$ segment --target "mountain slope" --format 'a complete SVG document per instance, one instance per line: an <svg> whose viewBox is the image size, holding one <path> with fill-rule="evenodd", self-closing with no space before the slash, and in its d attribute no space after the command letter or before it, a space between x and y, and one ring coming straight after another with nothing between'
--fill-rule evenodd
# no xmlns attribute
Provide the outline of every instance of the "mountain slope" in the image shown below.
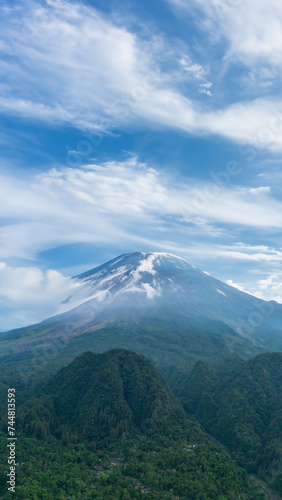
<svg viewBox="0 0 282 500"><path fill-rule="evenodd" d="M77 285L76 292L64 301L69 311L31 327L16 330L1 335L0 351L3 362L9 362L11 354L16 355L17 361L38 357L57 367L64 361L68 361L86 350L100 352L114 348L128 348L147 356L164 373L173 371L174 367L185 370L186 365L201 358L209 360L218 359L233 355L251 357L261 352L282 350L282 305L275 302L266 302L249 295L215 279L179 258L169 254L151 253L134 253L123 255L95 269L74 278Z"/></svg>
<svg viewBox="0 0 282 500"><path fill-rule="evenodd" d="M50 500L55 498L116 499L144 498L144 494L150 499L171 499L177 497L193 500L256 500L261 498L249 484L245 471L237 467L223 450L213 445L194 419L188 417L181 405L150 363L143 357L129 351L119 349L102 354L84 353L54 376L47 385L43 394L19 406L17 416L17 457L21 465L17 469L17 498L25 499L36 498ZM0 472L0 485L6 490L6 472ZM0 433L0 441L5 443L6 435Z"/></svg>
<svg viewBox="0 0 282 500"><path fill-rule="evenodd" d="M126 434L147 432L151 425L160 428L176 425L181 425L187 417L181 405L155 369L146 358L128 350L117 349L101 354L96 354L88 352L82 354L51 378L44 390L44 396L34 402L24 405L24 415L23 426L34 434L33 420L37 420L36 409L48 428L52 419L53 422L51 426L56 433L61 425L68 426L74 438L102 443L106 443L120 438ZM41 404L44 400L45 409L49 408L47 421L41 413ZM19 421L23 420L19 415Z"/></svg>
<svg viewBox="0 0 282 500"><path fill-rule="evenodd" d="M97 440L119 437L126 432L143 432L154 416L154 425L160 426L169 416L170 424L180 424L185 417L185 413L178 401L153 367L144 357L130 351L118 349L102 354L84 353L74 360L68 367L64 368L52 378L48 385L47 393L55 396L54 401L56 415L66 423L70 424L73 429L78 429L82 419L84 424L79 436Z"/></svg>
<svg viewBox="0 0 282 500"><path fill-rule="evenodd" d="M197 362L189 375L183 381L179 392L187 410L195 415L203 425L206 430L227 446L237 461L251 473L255 473L267 480L282 496L282 476L281 472L282 460L282 353L269 353L261 355L249 361L234 359L223 360L212 366L205 362Z"/></svg>

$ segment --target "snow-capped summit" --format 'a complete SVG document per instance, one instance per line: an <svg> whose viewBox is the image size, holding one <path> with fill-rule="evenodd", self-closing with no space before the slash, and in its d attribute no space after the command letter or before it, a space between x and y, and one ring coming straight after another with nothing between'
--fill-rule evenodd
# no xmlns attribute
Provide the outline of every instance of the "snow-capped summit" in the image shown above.
<svg viewBox="0 0 282 500"><path fill-rule="evenodd" d="M152 252L148 253L136 252L121 255L105 264L80 275L74 278L77 286L75 293L64 301L65 310L74 310L76 315L80 316L83 321L108 323L113 322L119 317L132 317L140 319L146 315L159 315L162 319L170 311L168 321L172 323L181 322L185 327L189 325L195 329L204 324L207 331L217 321L217 328L225 330L225 335L230 335L231 331L240 337L253 338L262 346L265 344L266 328L271 322L274 329L281 328L282 306L278 307L249 295L218 280L193 266L181 258L169 253ZM274 315L274 308L279 312Z"/></svg>
<svg viewBox="0 0 282 500"><path fill-rule="evenodd" d="M173 292L179 291L181 278L194 270L199 273L201 272L181 258L169 253L153 252L148 253L142 252L137 252L122 255L105 264L80 275L74 278L77 283L77 291L70 297L65 300L65 304L72 305L72 307L76 307L89 300L94 300L101 302L106 299L117 297L123 295L138 294L147 299L153 299L169 289Z"/></svg>
<svg viewBox="0 0 282 500"><path fill-rule="evenodd" d="M129 348L163 362L168 366L172 363L202 358L215 359L231 355L248 356L269 350L282 350L282 305L274 302L266 302L236 289L216 279L191 265L181 258L167 253L149 253L138 252L122 255L100 266L74 278L75 292L64 300L62 314L46 320L40 325L18 331L11 336L13 349L23 342L32 349L37 345L46 344L67 337L69 346L64 353L74 355L89 349L99 352L117 347ZM10 345L9 339L3 338L6 350Z"/></svg>

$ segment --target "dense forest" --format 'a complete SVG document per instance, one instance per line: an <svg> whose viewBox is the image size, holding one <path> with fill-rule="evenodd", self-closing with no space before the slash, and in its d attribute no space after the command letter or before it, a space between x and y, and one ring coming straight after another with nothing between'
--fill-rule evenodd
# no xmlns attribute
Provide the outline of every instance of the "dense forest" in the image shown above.
<svg viewBox="0 0 282 500"><path fill-rule="evenodd" d="M188 376L183 379L178 391L187 411L195 416L201 423L207 432L214 436L227 447L234 459L250 473L254 473L263 478L277 491L282 494L282 353L266 353L258 356L252 360L246 361L236 358L227 359L212 365L202 361L196 363Z"/></svg>
<svg viewBox="0 0 282 500"><path fill-rule="evenodd" d="M258 500L263 498L249 483L246 471L238 466L222 448L213 444L195 419L188 416L177 399L153 367L145 358L127 350L119 349L103 354L84 353L48 381L41 393L19 405L16 421L17 435L16 498L33 500L74 499L117 499L146 498L204 500ZM7 423L4 415L1 422L1 460L5 463L7 459L6 454ZM13 493L7 493L7 471L3 468L0 475L1 498L9 498Z"/></svg>

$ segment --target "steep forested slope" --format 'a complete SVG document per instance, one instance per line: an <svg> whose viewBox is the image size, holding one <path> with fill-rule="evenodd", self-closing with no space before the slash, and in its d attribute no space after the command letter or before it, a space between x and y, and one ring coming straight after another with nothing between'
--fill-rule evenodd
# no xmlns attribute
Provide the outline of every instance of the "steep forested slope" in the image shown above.
<svg viewBox="0 0 282 500"><path fill-rule="evenodd" d="M145 498L170 499L177 498L193 500L252 500L261 498L249 484L246 472L237 466L223 450L212 444L195 419L188 417L181 405L153 367L145 358L127 350L120 349L102 354L84 353L68 366L60 370L47 384L41 394L19 406L17 414L17 494L20 499L48 500L59 499L118 499ZM9 498L6 492L6 470L0 474L2 498ZM6 451L6 423L2 420L1 450ZM5 462L5 455L0 458Z"/></svg>
<svg viewBox="0 0 282 500"><path fill-rule="evenodd" d="M238 359L227 359L212 366L205 362L197 362L189 374L182 382L180 391L185 408L199 419L205 429L228 447L235 459L251 473L256 473L271 483L274 488L282 494L282 476L281 472L282 464L282 357L281 353L262 354L249 361L245 361Z"/></svg>

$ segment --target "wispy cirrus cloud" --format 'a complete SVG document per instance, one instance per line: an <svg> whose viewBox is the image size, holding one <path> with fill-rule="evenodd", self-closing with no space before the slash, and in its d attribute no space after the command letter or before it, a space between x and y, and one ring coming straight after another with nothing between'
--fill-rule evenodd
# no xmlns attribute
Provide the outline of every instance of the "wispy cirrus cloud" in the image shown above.
<svg viewBox="0 0 282 500"><path fill-rule="evenodd" d="M200 9L201 13L201 18L197 20L199 26L208 31L214 42L218 41L219 37L224 37L227 43L225 50L226 52L226 57L238 59L245 64L251 65L264 62L268 67L271 63L276 66L280 64L282 59L281 49L282 37L282 6L280 0L269 0L267 3L263 0L258 0L254 2L250 0L167 0L171 4L178 8L191 12L191 9L196 8ZM266 67L261 69L266 72Z"/></svg>
<svg viewBox="0 0 282 500"><path fill-rule="evenodd" d="M11 176L1 176L0 188L1 202L5 208L6 224L2 226L0 233L1 244L0 258L5 259L12 256L30 259L44 249L66 244L87 242L108 244L114 241L128 242L155 239L157 227L160 245L167 246L171 225L183 232L193 228L200 228L201 232L215 236L225 231L225 225L257 228L261 230L278 229L282 228L282 202L275 199L267 192L258 193L255 197L248 188L231 186L221 187L211 183L203 187L198 181L184 177L173 179L168 172L156 170L133 157L125 162L111 162L87 165L82 168L57 167L34 177L30 176L26 179L16 180ZM235 253L242 254L242 249L238 248Z"/></svg>
<svg viewBox="0 0 282 500"><path fill-rule="evenodd" d="M273 263L282 261L282 251L280 248L279 250L263 245L247 245L242 243L238 243L230 246L219 247L217 251L218 255L230 258L244 261L263 262L273 262Z"/></svg>
<svg viewBox="0 0 282 500"><path fill-rule="evenodd" d="M106 129L120 127L124 124L157 126L181 130L191 134L215 134L236 141L246 141L257 146L282 150L282 134L281 117L276 115L282 108L282 103L279 98L247 100L209 107L206 100L202 102L202 96L207 95L211 97L211 76L201 64L187 56L179 57L179 51L167 50L168 41L162 43L152 31L150 43L132 31L125 21L106 18L95 9L80 3L71 3L65 0L48 0L44 8L36 2L19 3L16 10L2 6L2 18L0 25L3 42L0 48L2 57L0 65L3 84L0 88L0 109L3 114L10 114L57 125L69 124L80 129ZM197 83L199 91L197 100L191 87L182 88L188 74ZM180 64L183 70L171 79L171 65L175 68ZM206 12L213 11L211 1ZM166 52L170 60L164 61Z"/></svg>

